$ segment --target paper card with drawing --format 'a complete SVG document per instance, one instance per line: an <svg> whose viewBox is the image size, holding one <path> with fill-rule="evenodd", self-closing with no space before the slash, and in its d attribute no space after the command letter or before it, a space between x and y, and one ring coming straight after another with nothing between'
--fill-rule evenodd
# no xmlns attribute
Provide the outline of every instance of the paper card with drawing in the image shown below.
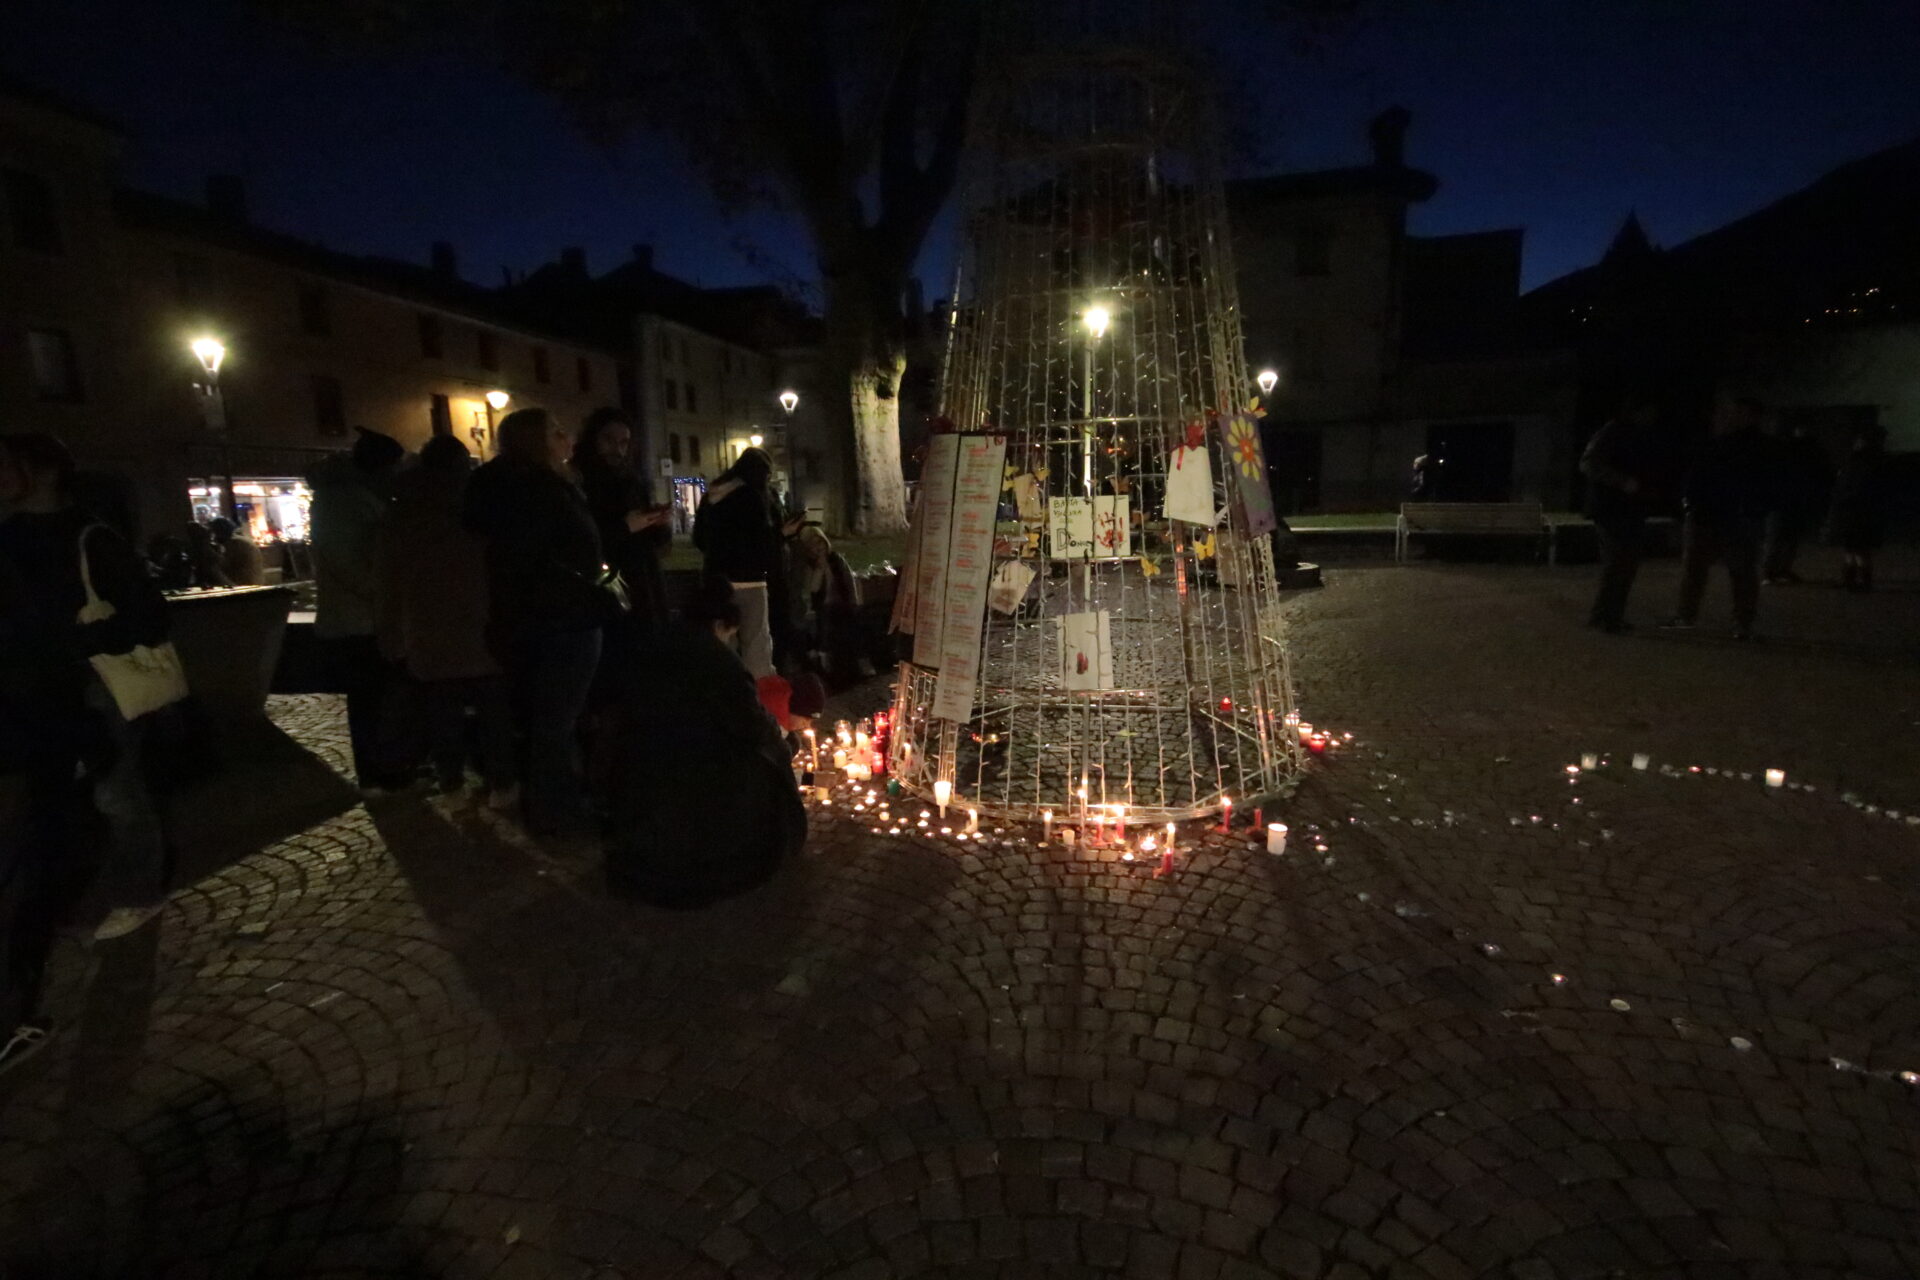
<svg viewBox="0 0 1920 1280"><path fill-rule="evenodd" d="M1164 513L1168 519L1203 525L1212 523L1215 512L1212 471L1209 452L1205 445L1184 446L1169 453L1166 464L1166 493Z"/></svg>
<svg viewBox="0 0 1920 1280"><path fill-rule="evenodd" d="M1109 610L1065 614L1058 619L1059 651L1062 687L1070 691L1106 690L1114 688L1113 659Z"/></svg>

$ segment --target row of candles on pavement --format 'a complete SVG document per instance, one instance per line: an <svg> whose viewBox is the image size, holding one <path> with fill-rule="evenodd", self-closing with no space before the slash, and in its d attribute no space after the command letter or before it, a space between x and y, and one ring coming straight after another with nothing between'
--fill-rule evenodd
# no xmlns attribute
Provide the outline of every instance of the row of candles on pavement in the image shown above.
<svg viewBox="0 0 1920 1280"><path fill-rule="evenodd" d="M1592 771L1601 767L1601 757L1597 752L1583 753L1579 765L1567 765L1566 772L1572 777L1584 771ZM1787 784L1787 774L1782 768L1767 768L1763 774L1764 785L1769 788L1784 788ZM1645 772L1652 762L1650 753L1634 753L1631 760L1632 769ZM1698 773L1702 772L1701 766L1691 766L1689 772ZM1726 770L1727 775L1732 777L1732 770ZM1750 778L1751 773L1742 776ZM1706 772L1719 772L1711 769Z"/></svg>

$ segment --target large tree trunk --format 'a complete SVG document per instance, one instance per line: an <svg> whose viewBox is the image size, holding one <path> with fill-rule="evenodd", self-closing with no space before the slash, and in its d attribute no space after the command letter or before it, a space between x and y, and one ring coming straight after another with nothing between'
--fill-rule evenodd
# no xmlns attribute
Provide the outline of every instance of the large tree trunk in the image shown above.
<svg viewBox="0 0 1920 1280"><path fill-rule="evenodd" d="M899 428L899 390L905 362L899 299L888 292L886 279L861 273L848 278L827 273L826 314L830 367L824 383L846 387L845 424L851 444L855 487L853 526L861 534L890 534L905 531L907 523Z"/></svg>

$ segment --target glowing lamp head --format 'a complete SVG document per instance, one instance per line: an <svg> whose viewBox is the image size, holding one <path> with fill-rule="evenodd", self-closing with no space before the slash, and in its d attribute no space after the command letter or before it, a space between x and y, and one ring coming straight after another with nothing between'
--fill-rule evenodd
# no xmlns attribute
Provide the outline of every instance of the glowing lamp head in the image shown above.
<svg viewBox="0 0 1920 1280"><path fill-rule="evenodd" d="M497 412L504 410L510 402L511 397L506 391L496 389L487 392L484 398L489 407Z"/></svg>
<svg viewBox="0 0 1920 1280"><path fill-rule="evenodd" d="M785 412L789 414L794 412L799 402L799 395L790 389L779 394L778 400Z"/></svg>
<svg viewBox="0 0 1920 1280"><path fill-rule="evenodd" d="M758 448L762 446L764 441L764 436L760 433L751 433L748 438L748 442L751 447Z"/></svg>
<svg viewBox="0 0 1920 1280"><path fill-rule="evenodd" d="M1279 380L1279 375L1274 369L1268 368L1263 370L1256 376L1256 381L1263 395L1270 395Z"/></svg>
<svg viewBox="0 0 1920 1280"><path fill-rule="evenodd" d="M195 339L190 343L190 351L200 362L210 376L217 375L223 362L226 351L224 344L218 339L209 336Z"/></svg>
<svg viewBox="0 0 1920 1280"><path fill-rule="evenodd" d="M1092 306L1083 313L1082 322L1095 339L1102 337L1110 325L1111 319L1111 312L1103 306Z"/></svg>

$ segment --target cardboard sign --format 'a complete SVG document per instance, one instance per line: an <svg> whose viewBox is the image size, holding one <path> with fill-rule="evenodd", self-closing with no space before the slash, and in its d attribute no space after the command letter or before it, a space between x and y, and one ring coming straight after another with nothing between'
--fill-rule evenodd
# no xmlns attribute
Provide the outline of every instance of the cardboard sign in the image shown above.
<svg viewBox="0 0 1920 1280"><path fill-rule="evenodd" d="M939 671L931 713L937 719L964 720L971 716L982 655L989 584L992 575L997 512L1003 484L1005 437L955 436L961 442L953 484Z"/></svg>
<svg viewBox="0 0 1920 1280"><path fill-rule="evenodd" d="M923 470L919 503L921 520L917 542L917 568L913 660L918 666L937 666L942 650L942 628L945 620L944 605L953 515L954 485L962 437L952 434L933 436Z"/></svg>
<svg viewBox="0 0 1920 1280"><path fill-rule="evenodd" d="M1204 444L1198 446L1183 446L1169 454L1166 463L1166 488L1164 514L1169 519L1204 525L1211 524L1215 511L1210 454Z"/></svg>
<svg viewBox="0 0 1920 1280"><path fill-rule="evenodd" d="M1229 479L1229 491L1238 499L1245 521L1245 532L1255 536L1272 532L1277 525L1258 418L1243 412L1221 417L1220 425Z"/></svg>

